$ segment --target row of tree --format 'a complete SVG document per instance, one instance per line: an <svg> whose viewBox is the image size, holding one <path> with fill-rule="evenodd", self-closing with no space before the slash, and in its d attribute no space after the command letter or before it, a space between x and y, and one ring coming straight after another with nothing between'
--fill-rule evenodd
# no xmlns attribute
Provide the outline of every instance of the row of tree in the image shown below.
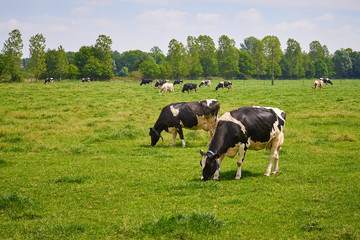
<svg viewBox="0 0 360 240"><path fill-rule="evenodd" d="M267 36L262 39L247 37L238 49L234 40L224 35L219 38L217 49L212 38L206 35L201 35L197 37L189 36L185 45L173 38L169 43L167 56L163 53L159 47L155 46L148 52L137 50L132 50L120 53L111 49L112 41L109 36L100 35L93 46L81 46L78 52L66 52L61 45L56 49L46 49L46 39L41 33L30 38L29 45L30 58L22 59L23 43L20 30L16 29L9 33L9 39L5 42L0 58L0 76L8 76L13 81L21 81L24 71L37 79L52 77L58 79L76 79L84 77L89 77L96 80L106 80L118 76L133 76L147 78L157 78L168 79L189 78L193 79L200 78L220 77L228 79L236 78L241 79L255 78L260 79L280 78L287 79L314 78L327 76L341 78L360 78L360 53L351 49L344 49L336 50L334 54L330 54L326 45L322 45L317 41L310 42L310 52L302 51L299 43L293 39L288 39L286 49L282 51L279 39L275 36Z"/></svg>

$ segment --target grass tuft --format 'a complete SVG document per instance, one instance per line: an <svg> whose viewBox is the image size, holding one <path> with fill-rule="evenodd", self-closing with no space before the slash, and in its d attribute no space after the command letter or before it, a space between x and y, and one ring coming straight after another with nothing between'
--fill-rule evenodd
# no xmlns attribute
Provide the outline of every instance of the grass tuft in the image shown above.
<svg viewBox="0 0 360 240"><path fill-rule="evenodd" d="M80 184L84 182L90 178L86 176L81 176L77 177L73 176L63 176L58 178L55 181L55 183L75 183Z"/></svg>
<svg viewBox="0 0 360 240"><path fill-rule="evenodd" d="M217 219L213 214L207 213L200 213L194 212L188 215L178 214L168 217L162 217L158 220L143 224L140 228L140 232L156 237L166 236L168 237L172 236L172 237L181 239L185 239L195 234L211 234L218 233L221 229L224 224L222 220Z"/></svg>

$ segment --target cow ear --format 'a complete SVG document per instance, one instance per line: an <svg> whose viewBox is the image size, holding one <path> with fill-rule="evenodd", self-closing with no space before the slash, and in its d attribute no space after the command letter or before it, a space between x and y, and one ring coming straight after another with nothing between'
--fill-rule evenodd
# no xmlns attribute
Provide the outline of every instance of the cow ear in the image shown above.
<svg viewBox="0 0 360 240"><path fill-rule="evenodd" d="M204 152L201 148L200 153L202 156L206 154Z"/></svg>

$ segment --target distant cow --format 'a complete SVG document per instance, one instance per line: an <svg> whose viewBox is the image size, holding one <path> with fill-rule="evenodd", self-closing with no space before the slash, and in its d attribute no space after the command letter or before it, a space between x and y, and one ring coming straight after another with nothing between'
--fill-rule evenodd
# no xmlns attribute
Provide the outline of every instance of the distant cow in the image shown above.
<svg viewBox="0 0 360 240"><path fill-rule="evenodd" d="M144 84L144 85L148 84L152 85L153 79L142 79L141 84L140 82L140 86Z"/></svg>
<svg viewBox="0 0 360 240"><path fill-rule="evenodd" d="M161 94L163 92L167 93L166 92L166 91L173 92L174 90L173 84L171 83L167 83L169 82L165 83L164 83L160 89L159 93Z"/></svg>
<svg viewBox="0 0 360 240"><path fill-rule="evenodd" d="M216 88L215 91L220 88L222 89L225 88L232 89L232 82L228 81L223 81L219 83Z"/></svg>
<svg viewBox="0 0 360 240"><path fill-rule="evenodd" d="M182 93L183 91L183 94L186 90L189 94L189 91L194 90L194 92L197 92L197 84L191 83L187 83L183 85Z"/></svg>
<svg viewBox="0 0 360 240"><path fill-rule="evenodd" d="M183 80L179 79L181 80L175 80L173 84L175 87L176 84L183 85Z"/></svg>
<svg viewBox="0 0 360 240"><path fill-rule="evenodd" d="M320 78L318 79L323 81L323 83L328 84L334 85L333 84L330 80L329 78Z"/></svg>
<svg viewBox="0 0 360 240"><path fill-rule="evenodd" d="M46 78L44 82L44 84L52 82L50 83L53 83L53 78Z"/></svg>
<svg viewBox="0 0 360 240"><path fill-rule="evenodd" d="M82 83L86 83L86 82L90 83L91 81L91 79L89 78L83 78L81 82Z"/></svg>
<svg viewBox="0 0 360 240"><path fill-rule="evenodd" d="M312 88L313 89L321 88L319 89L323 88L323 81L319 79L320 80L315 80L314 84Z"/></svg>
<svg viewBox="0 0 360 240"><path fill-rule="evenodd" d="M206 131L210 131L210 140L213 135L216 127L220 105L218 101L213 99L196 102L186 102L169 104L163 108L154 126L150 130L149 134L151 137L151 145L155 146L159 139L162 138L161 132L165 130L167 132L172 133L173 137L172 146L174 146L177 133L179 133L180 138L182 141L182 146L185 147L186 146L182 129L183 127L188 129L195 130L202 129Z"/></svg>
<svg viewBox="0 0 360 240"><path fill-rule="evenodd" d="M238 167L235 179L241 179L241 167L247 150L253 150L270 149L270 162L264 176L268 176L271 174L276 174L278 170L279 151L284 141L283 129L284 129L286 116L285 112L275 108L252 106L244 107L225 113L218 121L217 127L207 152L200 151L202 158L200 163L202 167L202 180L207 181L214 175L214 180L219 180L220 168L221 163L225 156L233 158L238 152L237 165ZM274 163L274 170L271 172L273 161Z"/></svg>
<svg viewBox="0 0 360 240"><path fill-rule="evenodd" d="M157 80L157 81L154 86L154 90L156 87L161 88L164 83L169 83L169 80Z"/></svg>
<svg viewBox="0 0 360 240"><path fill-rule="evenodd" d="M211 87L211 81L209 80L204 80L200 83L199 88L202 86L206 86Z"/></svg>

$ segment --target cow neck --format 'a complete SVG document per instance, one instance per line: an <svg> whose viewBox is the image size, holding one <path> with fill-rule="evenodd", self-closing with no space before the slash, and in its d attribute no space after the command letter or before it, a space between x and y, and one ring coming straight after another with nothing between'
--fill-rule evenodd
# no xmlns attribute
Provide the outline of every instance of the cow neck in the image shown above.
<svg viewBox="0 0 360 240"><path fill-rule="evenodd" d="M155 129L158 134L161 134L162 131L166 129L166 127L165 127L157 121L153 127L153 129Z"/></svg>

